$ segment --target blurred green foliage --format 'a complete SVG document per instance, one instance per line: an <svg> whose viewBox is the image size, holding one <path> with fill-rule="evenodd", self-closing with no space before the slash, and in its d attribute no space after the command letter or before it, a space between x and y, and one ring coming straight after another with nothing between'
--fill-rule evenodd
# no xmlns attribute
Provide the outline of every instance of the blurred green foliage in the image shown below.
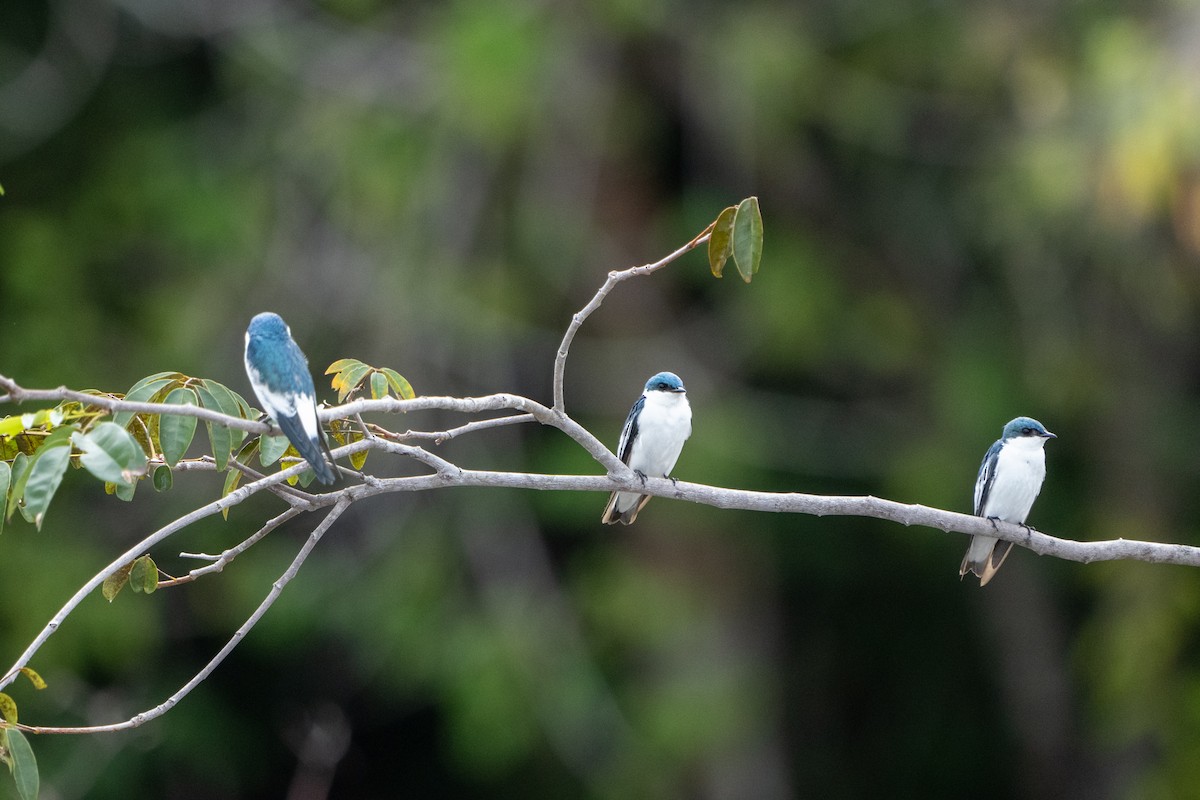
<svg viewBox="0 0 1200 800"><path fill-rule="evenodd" d="M691 238L726 205L756 194L765 214L764 268L751 287L711 279L701 253L613 293L573 345L566 386L567 410L612 444L644 377L667 367L687 381L696 427L676 470L678 478L746 488L865 493L967 511L977 462L1008 418L1031 413L1060 435L1048 450L1049 477L1029 522L1055 535L1196 542L1200 388L1200 84L1188 35L1200 20L1195 3L972 4L787 2L402 3L380 0L221 4L9 0L0 18L0 370L26 386L119 389L161 369L208 376L242 393L241 332L255 311L283 311L314 367L349 357L397 370L428 395L513 391L545 400L561 330L611 269L655 260ZM600 529L601 497L465 491L380 499L346 516L231 660L168 716L125 736L34 739L45 794L66 797L298 796L675 797L908 796L1180 798L1200 782L1200 584L1191 570L1120 563L1083 567L1016 553L986 591L955 579L963 538L865 520L774 517L656 501L628 532ZM51 688L12 687L24 722L112 722L160 702L204 663L270 588L309 528L296 521L224 571L184 589L89 600L34 663ZM70 470L41 533L14 523L0 536L0 652L11 661L73 590L131 541L221 491L219 476L177 475L171 492L122 503ZM438 453L467 466L560 471L596 468L553 431L505 428L445 444ZM187 570L177 550L219 552L280 509L263 497L152 555L168 573ZM404 424L442 430L461 419L433 416Z"/></svg>

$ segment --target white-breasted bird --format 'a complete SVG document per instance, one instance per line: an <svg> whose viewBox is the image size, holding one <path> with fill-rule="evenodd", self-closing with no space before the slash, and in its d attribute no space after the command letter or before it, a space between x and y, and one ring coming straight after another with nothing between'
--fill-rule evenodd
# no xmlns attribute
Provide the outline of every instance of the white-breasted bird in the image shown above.
<svg viewBox="0 0 1200 800"><path fill-rule="evenodd" d="M245 335L245 368L252 387L264 410L279 427L300 455L304 457L321 483L330 484L335 482L336 467L318 419L314 385L306 358L294 340L286 323L275 313L263 312L252 318Z"/></svg>
<svg viewBox="0 0 1200 800"><path fill-rule="evenodd" d="M993 521L998 520L1023 525L1040 490L1046 474L1044 445L1047 440L1056 437L1039 422L1029 417L1018 417L1005 424L1001 437L989 448L981 464L974 491L974 514ZM970 572L980 578L980 586L986 585L999 569L1013 546L1013 542L1001 541L991 536L975 535L972 540L960 567L960 579Z"/></svg>
<svg viewBox="0 0 1200 800"><path fill-rule="evenodd" d="M623 427L617 453L618 457L644 480L645 477L668 477L676 463L685 441L691 434L691 411L681 379L672 372L659 372L646 382L643 394L633 405ZM604 510L601 521L606 524L620 522L626 525L633 523L639 512L649 500L651 496L632 492L613 492Z"/></svg>

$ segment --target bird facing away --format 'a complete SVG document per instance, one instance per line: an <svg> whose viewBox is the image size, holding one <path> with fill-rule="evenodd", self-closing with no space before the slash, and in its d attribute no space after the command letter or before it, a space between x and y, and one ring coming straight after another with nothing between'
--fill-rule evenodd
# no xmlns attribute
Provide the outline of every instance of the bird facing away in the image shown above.
<svg viewBox="0 0 1200 800"><path fill-rule="evenodd" d="M1047 440L1056 437L1039 422L1028 417L1017 417L1006 424L1001 437L989 448L982 461L974 491L974 514L993 521L998 520L1023 525L1043 483L1046 474L1044 445ZM980 586L985 586L998 570L1013 547L1013 543L987 536L975 535L971 542L960 567L960 580L968 571L980 578Z"/></svg>
<svg viewBox="0 0 1200 800"><path fill-rule="evenodd" d="M319 480L326 484L334 484L336 467L318 420L314 386L306 358L291 336L289 327L276 313L264 312L253 317L245 334L245 366L250 383L264 410L279 427L297 451L305 458Z"/></svg>
<svg viewBox="0 0 1200 800"><path fill-rule="evenodd" d="M646 476L657 477L668 477L680 454L684 443L691 433L691 411L681 379L671 372L659 372L646 382L643 394L633 405L623 427L618 448L618 457L644 480ZM630 492L613 492L603 513L602 522L606 524L622 523L628 525L634 522L639 512L649 500L651 496Z"/></svg>

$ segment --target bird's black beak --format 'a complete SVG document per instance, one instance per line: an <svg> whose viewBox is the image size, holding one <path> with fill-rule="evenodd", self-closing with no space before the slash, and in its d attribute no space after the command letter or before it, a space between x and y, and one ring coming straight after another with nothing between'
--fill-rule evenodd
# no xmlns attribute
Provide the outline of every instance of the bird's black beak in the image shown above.
<svg viewBox="0 0 1200 800"><path fill-rule="evenodd" d="M1056 434L1053 433L1047 430L1043 433L1044 438L1050 439L1053 438L1057 438Z"/></svg>

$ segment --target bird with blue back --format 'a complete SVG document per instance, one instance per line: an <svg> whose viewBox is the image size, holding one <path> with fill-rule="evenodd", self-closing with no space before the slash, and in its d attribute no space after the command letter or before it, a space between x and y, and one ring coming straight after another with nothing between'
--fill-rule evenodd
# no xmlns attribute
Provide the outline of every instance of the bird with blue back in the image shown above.
<svg viewBox="0 0 1200 800"><path fill-rule="evenodd" d="M683 382L672 372L659 372L646 382L643 393L630 410L621 433L617 456L644 481L646 476L668 478L678 459L685 441L690 436L692 415ZM628 525L634 522L638 514L650 499L650 495L620 491L612 493L602 515L602 522L609 525L618 522Z"/></svg>
<svg viewBox="0 0 1200 800"><path fill-rule="evenodd" d="M334 484L336 467L318 418L314 385L306 357L293 339L289 327L279 315L268 311L253 316L245 334L245 367L252 387L264 410L280 429L299 454L305 458L318 480L325 484Z"/></svg>
<svg viewBox="0 0 1200 800"><path fill-rule="evenodd" d="M989 448L981 464L974 491L974 514L994 522L998 520L1025 526L1025 521L1042 486L1046 473L1044 444L1050 439L1057 437L1036 420L1028 417L1018 417L1005 424L1001 437ZM992 536L975 535L971 542L960 567L960 579L970 572L979 578L981 587L986 585L1000 568L1013 546L1013 542L1001 541Z"/></svg>

